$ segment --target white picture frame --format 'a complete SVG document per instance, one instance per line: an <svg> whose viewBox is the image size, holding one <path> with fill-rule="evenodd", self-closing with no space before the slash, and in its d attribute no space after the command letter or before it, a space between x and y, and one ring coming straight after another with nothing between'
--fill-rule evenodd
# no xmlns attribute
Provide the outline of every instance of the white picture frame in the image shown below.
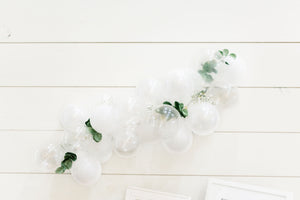
<svg viewBox="0 0 300 200"><path fill-rule="evenodd" d="M187 196L169 193L156 191L142 188L134 187L128 187L126 191L126 196L125 200L191 200L191 198Z"/></svg>
<svg viewBox="0 0 300 200"><path fill-rule="evenodd" d="M217 179L210 179L208 183L208 186L206 195L205 200L293 200L293 194L289 192L279 191L258 186L249 185L231 182L221 180Z"/></svg>

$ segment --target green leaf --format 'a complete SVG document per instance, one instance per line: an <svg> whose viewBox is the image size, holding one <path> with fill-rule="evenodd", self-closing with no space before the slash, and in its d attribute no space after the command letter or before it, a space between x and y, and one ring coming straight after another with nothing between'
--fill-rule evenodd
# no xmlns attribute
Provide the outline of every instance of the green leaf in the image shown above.
<svg viewBox="0 0 300 200"><path fill-rule="evenodd" d="M166 101L164 102L163 103L163 104L172 106L172 104L170 102Z"/></svg>
<svg viewBox="0 0 300 200"><path fill-rule="evenodd" d="M182 111L182 115L184 118L188 116L188 110L187 109L183 109Z"/></svg>
<svg viewBox="0 0 300 200"><path fill-rule="evenodd" d="M72 161L76 161L77 159L77 155L71 152L66 152L68 153L65 153L64 159L71 159Z"/></svg>
<svg viewBox="0 0 300 200"><path fill-rule="evenodd" d="M213 81L213 77L209 74L201 74L204 80L209 83Z"/></svg>
<svg viewBox="0 0 300 200"><path fill-rule="evenodd" d="M207 72L211 73L209 72L214 72L215 70L215 68L217 64L216 60L210 60L212 61L208 61L203 64L203 71Z"/></svg>
<svg viewBox="0 0 300 200"><path fill-rule="evenodd" d="M180 103L176 101L175 100L174 105L175 109L179 111L180 111Z"/></svg>
<svg viewBox="0 0 300 200"><path fill-rule="evenodd" d="M90 119L88 119L85 123L86 126L88 127L92 127L90 121Z"/></svg>
<svg viewBox="0 0 300 200"><path fill-rule="evenodd" d="M66 169L70 169L72 166L72 160L70 159L65 159L61 162L61 166L65 168Z"/></svg>
<svg viewBox="0 0 300 200"><path fill-rule="evenodd" d="M63 174L65 172L66 168L65 169L62 165L61 167L58 167L55 172L55 173L59 174Z"/></svg>
<svg viewBox="0 0 300 200"><path fill-rule="evenodd" d="M226 65L230 65L229 64L226 60L225 63Z"/></svg>
<svg viewBox="0 0 300 200"><path fill-rule="evenodd" d="M102 139L102 134L98 133L94 133L96 134L93 134L93 138L95 142L100 142Z"/></svg>
<svg viewBox="0 0 300 200"><path fill-rule="evenodd" d="M234 59L236 59L237 56L235 55L237 54L231 53L232 54L228 55Z"/></svg>
<svg viewBox="0 0 300 200"><path fill-rule="evenodd" d="M223 52L221 50L217 51L223 56Z"/></svg>
<svg viewBox="0 0 300 200"><path fill-rule="evenodd" d="M224 56L227 56L229 54L229 50L227 49L223 49Z"/></svg>

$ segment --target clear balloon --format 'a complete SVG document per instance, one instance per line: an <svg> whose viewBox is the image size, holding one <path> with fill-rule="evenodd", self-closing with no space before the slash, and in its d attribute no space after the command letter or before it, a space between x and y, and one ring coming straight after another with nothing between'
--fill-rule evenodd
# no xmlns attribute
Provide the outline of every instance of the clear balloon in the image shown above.
<svg viewBox="0 0 300 200"><path fill-rule="evenodd" d="M208 135L214 132L216 129L218 125L220 117L217 109L216 106L208 102L203 102L199 101L190 105L188 108L189 114L187 118L187 123L190 129L194 134L199 135Z"/></svg>
<svg viewBox="0 0 300 200"><path fill-rule="evenodd" d="M69 105L65 107L61 113L60 117L60 121L61 125L65 131L72 132L81 131L82 127L87 119L87 115L85 111L82 110L82 109L75 105Z"/></svg>
<svg viewBox="0 0 300 200"><path fill-rule="evenodd" d="M164 147L170 152L178 153L182 153L186 152L191 148L193 141L193 137L192 132L188 129L186 127L184 123L182 122L181 121L180 126L176 133L171 137L167 138L163 138L162 142L163 142Z"/></svg>
<svg viewBox="0 0 300 200"><path fill-rule="evenodd" d="M222 107L230 106L231 105L236 102L238 98L238 94L237 87L235 87L228 83L223 81L216 81L208 88L207 93L208 96L212 97L216 104L221 106Z"/></svg>
<svg viewBox="0 0 300 200"><path fill-rule="evenodd" d="M166 90L166 85L163 81L156 79L149 79L139 83L136 88L136 96L138 104L142 104L144 108L145 107L155 105L157 105L161 103L165 100Z"/></svg>
<svg viewBox="0 0 300 200"><path fill-rule="evenodd" d="M137 125L135 121L133 120L128 120L124 125L120 127L117 134L114 139L115 150L118 155L123 156L130 156L134 154L137 150L140 142L137 133Z"/></svg>
<svg viewBox="0 0 300 200"><path fill-rule="evenodd" d="M166 138L170 137L175 134L177 130L179 125L178 120L179 122L180 115L178 111L173 107L172 106L163 104L159 106L154 109L151 117L149 120L150 125L153 127L157 134L161 137Z"/></svg>
<svg viewBox="0 0 300 200"><path fill-rule="evenodd" d="M72 168L71 169L71 174L74 180L78 183L82 185L88 186L96 184L99 179L100 179L102 171L101 165L99 161L90 155L86 153L82 152L78 152L80 153L77 153L77 159L73 164Z"/></svg>
<svg viewBox="0 0 300 200"><path fill-rule="evenodd" d="M178 69L171 72L170 72L166 78L166 92L165 90L166 95L165 100L172 101L170 102L178 101L183 103L187 103L190 99L192 94L197 90L199 90L204 83L200 77L196 70L193 70L188 68L184 68L182 69Z"/></svg>
<svg viewBox="0 0 300 200"><path fill-rule="evenodd" d="M60 167L60 162L61 162L64 156L64 152L63 148L59 145L58 145L51 144L46 147L36 152L36 161L41 165L43 169L49 171L54 171L59 165Z"/></svg>

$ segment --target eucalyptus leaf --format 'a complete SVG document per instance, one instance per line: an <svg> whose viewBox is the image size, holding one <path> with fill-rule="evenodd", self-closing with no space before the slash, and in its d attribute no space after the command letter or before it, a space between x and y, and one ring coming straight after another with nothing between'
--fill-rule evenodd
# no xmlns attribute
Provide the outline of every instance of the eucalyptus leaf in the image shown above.
<svg viewBox="0 0 300 200"><path fill-rule="evenodd" d="M227 56L229 54L229 50L227 49L223 49L224 56Z"/></svg>
<svg viewBox="0 0 300 200"><path fill-rule="evenodd" d="M90 119L88 119L85 123L86 126L88 127L92 127L90 121Z"/></svg>
<svg viewBox="0 0 300 200"><path fill-rule="evenodd" d="M72 161L76 161L77 159L77 155L71 152L66 152L68 153L65 153L64 159L71 159Z"/></svg>
<svg viewBox="0 0 300 200"><path fill-rule="evenodd" d="M166 101L164 102L163 103L163 104L172 106L172 104L170 102Z"/></svg>
<svg viewBox="0 0 300 200"><path fill-rule="evenodd" d="M236 59L237 56L235 55L237 54L231 53L232 54L228 55L234 59Z"/></svg>
<svg viewBox="0 0 300 200"><path fill-rule="evenodd" d="M70 169L72 166L72 160L70 159L65 159L61 162L61 166L65 168L66 169Z"/></svg>
<svg viewBox="0 0 300 200"><path fill-rule="evenodd" d="M100 142L102 139L102 134L98 133L95 133L93 136L94 141L96 142Z"/></svg>
<svg viewBox="0 0 300 200"><path fill-rule="evenodd" d="M184 118L188 116L188 110L187 109L183 109L182 112L182 114Z"/></svg>
<svg viewBox="0 0 300 200"><path fill-rule="evenodd" d="M66 168L65 169L62 165L61 167L58 167L55 172L55 173L59 174L63 174L65 172Z"/></svg>

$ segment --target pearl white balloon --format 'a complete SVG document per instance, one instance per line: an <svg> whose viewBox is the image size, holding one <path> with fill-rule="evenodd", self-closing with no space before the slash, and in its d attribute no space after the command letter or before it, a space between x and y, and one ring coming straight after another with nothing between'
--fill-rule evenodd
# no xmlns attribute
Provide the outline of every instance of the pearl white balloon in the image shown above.
<svg viewBox="0 0 300 200"><path fill-rule="evenodd" d="M116 115L117 115L116 111L113 106L114 105L104 104L103 104L96 107L90 118L90 121L93 128L98 132L102 134L113 134L114 131L116 127L115 123L116 121Z"/></svg>
<svg viewBox="0 0 300 200"><path fill-rule="evenodd" d="M187 123L190 129L194 134L199 135L208 135L214 132L216 129L218 125L220 117L217 109L216 106L208 102L196 102L198 103L191 104L188 108L189 115L188 115L187 119Z"/></svg>
<svg viewBox="0 0 300 200"><path fill-rule="evenodd" d="M164 147L170 152L177 153L182 153L186 152L191 148L193 141L193 137L192 133L189 129L188 130L182 122L179 128L175 134L171 137L167 138L163 138L162 142L163 142Z"/></svg>
<svg viewBox="0 0 300 200"><path fill-rule="evenodd" d="M74 180L78 183L82 185L88 186L96 184L99 179L100 179L102 170L101 165L99 161L93 157L86 153L80 152L81 153L77 153L77 160L73 162L73 164L71 170L71 174Z"/></svg>
<svg viewBox="0 0 300 200"><path fill-rule="evenodd" d="M85 147L90 155L93 155L100 163L104 163L108 161L111 158L113 150L113 141L112 136L103 134L102 137L101 141L97 143L92 139L91 139L86 147Z"/></svg>
<svg viewBox="0 0 300 200"><path fill-rule="evenodd" d="M60 123L64 130L69 132L73 132L80 131L84 125L84 123L87 119L87 115L85 111L84 111L79 107L75 105L69 105L65 107L61 113L60 118Z"/></svg>

